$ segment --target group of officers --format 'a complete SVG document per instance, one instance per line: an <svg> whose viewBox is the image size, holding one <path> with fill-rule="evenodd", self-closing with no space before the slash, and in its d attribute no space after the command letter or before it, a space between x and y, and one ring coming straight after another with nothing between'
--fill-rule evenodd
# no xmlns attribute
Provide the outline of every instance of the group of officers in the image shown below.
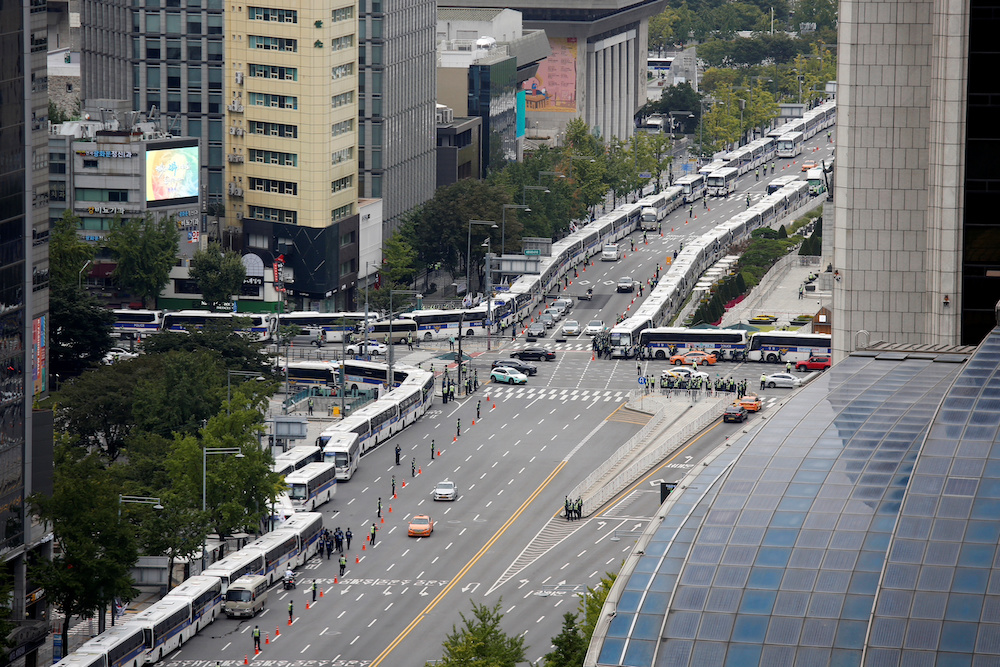
<svg viewBox="0 0 1000 667"><path fill-rule="evenodd" d="M577 520L582 519L582 511L583 505L582 498L579 497L575 500L569 499L567 495L565 498L565 515L568 521Z"/></svg>
<svg viewBox="0 0 1000 667"><path fill-rule="evenodd" d="M736 380L731 377L717 378L713 381L703 377L682 378L665 374L660 377L659 385L661 389L693 390L698 391L704 389L716 392L736 393L738 398L745 396L748 389L748 383L747 379ZM651 382L646 386L655 386Z"/></svg>
<svg viewBox="0 0 1000 667"><path fill-rule="evenodd" d="M467 396L478 390L479 385L478 376L478 370L474 369L470 370L466 369L465 373L465 377L456 382L449 375L447 369L442 377L442 402L445 403L456 400L456 396L460 383L464 384L465 395Z"/></svg>

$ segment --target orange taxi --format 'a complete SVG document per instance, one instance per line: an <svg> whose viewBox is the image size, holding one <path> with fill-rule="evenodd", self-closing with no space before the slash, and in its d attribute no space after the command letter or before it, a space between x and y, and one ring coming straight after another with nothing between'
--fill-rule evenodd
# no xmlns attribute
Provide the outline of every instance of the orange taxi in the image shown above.
<svg viewBox="0 0 1000 667"><path fill-rule="evenodd" d="M431 535L434 527L434 522L428 515L415 515L410 521L408 527L408 536L415 537L427 537Z"/></svg>
<svg viewBox="0 0 1000 667"><path fill-rule="evenodd" d="M761 410L762 406L762 401L759 396L752 394L747 394L733 402L736 405L740 405L748 411L751 412L757 412Z"/></svg>
<svg viewBox="0 0 1000 667"><path fill-rule="evenodd" d="M808 170L816 168L819 165L813 160L803 160L801 167L801 172L807 172Z"/></svg>
<svg viewBox="0 0 1000 667"><path fill-rule="evenodd" d="M690 351L683 353L671 356L669 360L672 365L715 365L716 361L715 355L702 351Z"/></svg>

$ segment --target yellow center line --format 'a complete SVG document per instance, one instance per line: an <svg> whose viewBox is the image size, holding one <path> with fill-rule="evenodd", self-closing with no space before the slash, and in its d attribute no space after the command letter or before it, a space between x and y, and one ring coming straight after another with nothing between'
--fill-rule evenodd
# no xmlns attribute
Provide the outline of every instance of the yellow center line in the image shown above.
<svg viewBox="0 0 1000 667"><path fill-rule="evenodd" d="M425 608L407 626L379 655L371 664L371 667L377 667L416 627L485 554L492 546L517 519L547 486L561 470L567 462L562 460L549 475L468 562L459 572Z"/></svg>

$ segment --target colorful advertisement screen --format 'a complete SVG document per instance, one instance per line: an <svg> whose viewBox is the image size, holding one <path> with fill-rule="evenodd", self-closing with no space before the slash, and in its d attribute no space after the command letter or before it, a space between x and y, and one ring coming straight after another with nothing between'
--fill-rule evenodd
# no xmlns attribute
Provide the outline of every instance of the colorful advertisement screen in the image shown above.
<svg viewBox="0 0 1000 667"><path fill-rule="evenodd" d="M181 147L146 150L146 202L165 202L171 200L190 198L197 198L199 194L199 153L197 145Z"/></svg>
<svg viewBox="0 0 1000 667"><path fill-rule="evenodd" d="M526 92L525 98L527 111L542 112L576 112L577 54L577 38L549 38L551 55L540 62L536 74L521 85Z"/></svg>

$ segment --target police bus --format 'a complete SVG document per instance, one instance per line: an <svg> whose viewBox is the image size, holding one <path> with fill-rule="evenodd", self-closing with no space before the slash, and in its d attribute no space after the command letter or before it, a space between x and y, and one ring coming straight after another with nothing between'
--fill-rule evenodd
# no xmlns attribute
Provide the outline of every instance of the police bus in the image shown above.
<svg viewBox="0 0 1000 667"><path fill-rule="evenodd" d="M195 630L199 631L215 620L223 604L222 582L218 577L201 575L196 575L187 579L170 591L164 599L181 599L190 602L192 607L192 621L195 626Z"/></svg>
<svg viewBox="0 0 1000 667"><path fill-rule="evenodd" d="M279 496L279 506L286 510L286 518L297 512L314 511L318 507L330 501L336 492L336 469L333 463L322 462L318 463L310 463L304 467L285 476L287 491Z"/></svg>
<svg viewBox="0 0 1000 667"><path fill-rule="evenodd" d="M823 334L774 331L752 333L749 339L747 355L747 361L761 361L773 363L781 363L803 361L814 355L829 355L831 351L831 334Z"/></svg>

